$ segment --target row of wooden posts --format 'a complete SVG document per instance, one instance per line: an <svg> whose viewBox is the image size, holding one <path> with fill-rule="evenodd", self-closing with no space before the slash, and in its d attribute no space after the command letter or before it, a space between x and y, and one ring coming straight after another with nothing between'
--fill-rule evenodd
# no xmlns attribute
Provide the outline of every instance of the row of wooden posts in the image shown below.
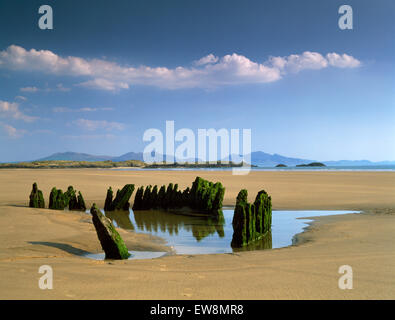
<svg viewBox="0 0 395 320"><path fill-rule="evenodd" d="M85 211L86 207L84 199L81 193L73 188L72 186L69 186L66 192L63 193L63 191L54 187L52 189L49 198L49 202L48 209L63 210L67 208L70 210L80 210ZM38 208L45 208L45 202L42 191L38 189L37 183L34 183L32 189L31 193L29 197L29 207Z"/></svg>
<svg viewBox="0 0 395 320"><path fill-rule="evenodd" d="M178 185L170 183L167 187L163 185L159 189L157 185L137 188L132 210L148 210L152 209L161 210L189 210L207 214L209 216L217 216L222 215L222 206L225 190L221 183L214 183L201 178L197 177L191 186L182 191L178 189ZM253 203L248 203L248 191L242 188L237 197L232 224L234 230L231 247L242 247L262 239L270 230L272 218L272 210L271 197L263 190L259 191ZM49 200L49 208L61 210L67 208L71 210L86 210L86 205L81 193L77 191L70 185L68 189L64 194L60 189L52 188ZM105 249L110 239L104 239L113 233L112 242L123 242L109 219L104 216L94 203L91 209L94 224L100 241L107 255L106 250L116 251L119 246L115 243L109 248ZM122 189L118 189L115 198L111 186L107 192L104 208L105 211L130 210L130 200L135 188L134 184L127 184ZM38 188L35 182L29 200L29 207L46 208L42 192ZM124 259L128 254L108 253L108 258L117 259Z"/></svg>

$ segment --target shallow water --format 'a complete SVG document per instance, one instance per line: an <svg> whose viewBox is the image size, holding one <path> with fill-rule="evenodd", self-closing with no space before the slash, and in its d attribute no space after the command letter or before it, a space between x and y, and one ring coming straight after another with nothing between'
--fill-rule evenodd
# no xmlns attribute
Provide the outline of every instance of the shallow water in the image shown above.
<svg viewBox="0 0 395 320"><path fill-rule="evenodd" d="M295 235L303 231L303 230L311 220L305 218L310 217L356 213L351 211L322 211L318 210L310 211L286 211L274 210L272 216L272 230L264 239L242 249L232 249L230 245L233 234L232 220L233 216L233 208L228 208L223 210L223 219L217 219L203 215L195 214L185 214L160 211L152 211L106 212L106 216L111 219L115 226L128 230L135 230L136 232L147 233L160 237L166 240L167 244L172 247L177 254L200 254L229 253L244 250L268 249L285 247L293 244ZM140 258L144 258L142 254ZM146 258L150 258L147 254ZM138 255L135 259L139 259Z"/></svg>
<svg viewBox="0 0 395 320"><path fill-rule="evenodd" d="M127 259L129 260L144 259L151 259L158 258L167 254L167 252L163 252L143 251L130 251L128 252L132 255ZM90 254L85 254L84 257L96 260L104 260L105 258L105 253L88 253Z"/></svg>

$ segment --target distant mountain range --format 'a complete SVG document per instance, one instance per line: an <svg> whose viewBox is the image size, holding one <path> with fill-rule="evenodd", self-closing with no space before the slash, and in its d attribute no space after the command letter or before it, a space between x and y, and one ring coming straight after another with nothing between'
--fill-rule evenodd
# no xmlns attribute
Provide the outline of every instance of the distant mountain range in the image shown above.
<svg viewBox="0 0 395 320"><path fill-rule="evenodd" d="M46 157L36 160L34 161L54 161L58 160L77 161L101 161L112 160L116 157L107 156L103 155L92 155L83 153L69 152L66 152L62 153L56 153Z"/></svg>
<svg viewBox="0 0 395 320"><path fill-rule="evenodd" d="M311 163L312 162L316 160L307 159L295 158L293 158L284 156L277 154L269 154L261 151L251 152L251 161L253 165L256 165L262 167L273 167L279 164L283 164L289 166L295 166L299 164Z"/></svg>
<svg viewBox="0 0 395 320"><path fill-rule="evenodd" d="M65 152L63 153L56 153L47 157L36 160L37 161L63 160L74 161L103 161L110 160L115 162L131 160L138 160L143 161L143 152L130 152L117 157L104 155L94 155L82 153L70 152ZM312 159L305 159L288 157L277 154L271 154L260 151L251 152L251 160L252 164L261 167L273 167L279 164L283 164L289 166L294 166L313 162L318 160ZM372 162L368 160L341 160L337 161L320 161L328 166L354 166L387 165L395 165L395 161L390 161Z"/></svg>

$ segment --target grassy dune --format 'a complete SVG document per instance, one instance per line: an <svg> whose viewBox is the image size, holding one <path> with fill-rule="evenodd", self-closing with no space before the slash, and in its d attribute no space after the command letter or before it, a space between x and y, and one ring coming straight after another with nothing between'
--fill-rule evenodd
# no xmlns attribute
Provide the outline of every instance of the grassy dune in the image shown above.
<svg viewBox="0 0 395 320"><path fill-rule="evenodd" d="M31 169L42 169L49 168L47 169L72 168L105 168L128 167L142 167L145 165L144 162L137 160L131 160L118 162L114 162L110 160L104 161L79 161L57 160L53 160L51 161L36 161L30 162L8 163L0 163L0 169L24 168Z"/></svg>

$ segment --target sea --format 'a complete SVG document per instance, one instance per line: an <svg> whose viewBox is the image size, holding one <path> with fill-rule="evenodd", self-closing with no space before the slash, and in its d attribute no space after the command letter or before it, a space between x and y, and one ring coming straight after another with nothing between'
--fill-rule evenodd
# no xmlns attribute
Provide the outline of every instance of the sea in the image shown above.
<svg viewBox="0 0 395 320"><path fill-rule="evenodd" d="M251 167L250 170L255 171L313 171L362 171L371 172L384 171L382 172L391 171L395 171L395 165L370 165L366 166L336 166L314 167L296 167L292 166L288 167L265 167L261 166L255 167ZM230 171L233 169L231 168L182 168L177 168L115 168L110 170L118 170L122 171L124 170L155 171L159 170L168 171L225 171ZM234 168L237 169L242 170L244 169L238 168Z"/></svg>

